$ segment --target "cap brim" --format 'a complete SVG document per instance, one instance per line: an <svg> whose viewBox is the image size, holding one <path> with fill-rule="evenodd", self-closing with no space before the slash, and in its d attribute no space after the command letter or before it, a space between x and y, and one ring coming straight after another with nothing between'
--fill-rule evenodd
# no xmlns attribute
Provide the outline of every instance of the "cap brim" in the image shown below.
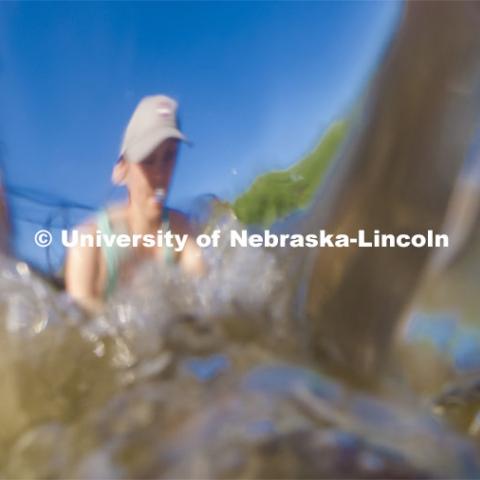
<svg viewBox="0 0 480 480"><path fill-rule="evenodd" d="M141 140L132 145L122 153L130 163L139 163L146 159L162 142L170 138L174 138L191 145L186 136L177 129L171 127L163 129L161 132L154 132L153 134L144 136Z"/></svg>

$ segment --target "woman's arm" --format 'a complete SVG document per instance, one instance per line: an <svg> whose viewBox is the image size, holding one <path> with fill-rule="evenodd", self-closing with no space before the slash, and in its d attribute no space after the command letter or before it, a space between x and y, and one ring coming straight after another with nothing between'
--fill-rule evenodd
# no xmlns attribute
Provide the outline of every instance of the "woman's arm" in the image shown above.
<svg viewBox="0 0 480 480"><path fill-rule="evenodd" d="M195 240L197 234L186 216L180 212L176 211L173 211L174 226L175 233L188 234L188 239L185 248L181 253L179 263L183 271L194 276L201 276L205 275L207 271L202 249L197 244Z"/></svg>
<svg viewBox="0 0 480 480"><path fill-rule="evenodd" d="M76 246L68 249L65 267L65 274L66 290L78 304L90 312L95 313L99 311L103 308L102 296L98 291L98 277L100 256L100 252L99 248L86 246ZM86 233L94 235L96 226L92 223L81 228L82 233Z"/></svg>
<svg viewBox="0 0 480 480"><path fill-rule="evenodd" d="M188 240L180 258L180 265L183 271L194 276L204 276L207 270L206 266L201 248L196 244L194 237L189 236Z"/></svg>

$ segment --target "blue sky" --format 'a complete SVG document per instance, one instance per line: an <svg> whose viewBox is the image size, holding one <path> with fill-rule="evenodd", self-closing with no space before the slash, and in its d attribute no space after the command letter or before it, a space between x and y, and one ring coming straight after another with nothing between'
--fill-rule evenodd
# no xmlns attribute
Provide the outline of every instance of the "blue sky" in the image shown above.
<svg viewBox="0 0 480 480"><path fill-rule="evenodd" d="M194 143L194 148L182 147L170 199L171 205L183 205L195 195L213 193L231 200L246 188L257 175L268 170L285 167L296 161L311 149L331 122L344 116L360 93L379 58L401 13L400 2L364 2L62 2L0 2L0 138L5 145L3 158L8 184L39 191L45 199L60 198L97 207L123 194L112 189L109 173L117 157L122 133L136 104L145 95L163 92L179 100L183 130ZM39 206L10 195L17 255L45 269L47 265L46 252L33 244L33 233L40 227L24 220L44 221L51 215L57 223L66 212L54 207ZM85 213L69 209L69 222L80 220ZM53 264L61 259L61 250L52 248Z"/></svg>

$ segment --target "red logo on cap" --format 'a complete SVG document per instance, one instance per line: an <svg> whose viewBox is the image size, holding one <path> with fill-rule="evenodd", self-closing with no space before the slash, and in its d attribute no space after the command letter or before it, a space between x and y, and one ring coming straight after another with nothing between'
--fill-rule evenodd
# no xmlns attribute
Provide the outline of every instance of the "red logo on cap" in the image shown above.
<svg viewBox="0 0 480 480"><path fill-rule="evenodd" d="M157 104L156 112L163 117L167 117L171 115L173 111L173 108L170 102L161 102Z"/></svg>

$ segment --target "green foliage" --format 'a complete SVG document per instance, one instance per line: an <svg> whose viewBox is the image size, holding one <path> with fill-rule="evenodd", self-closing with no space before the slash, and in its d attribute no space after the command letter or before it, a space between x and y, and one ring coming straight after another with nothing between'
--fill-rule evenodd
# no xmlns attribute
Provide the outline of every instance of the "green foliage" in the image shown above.
<svg viewBox="0 0 480 480"><path fill-rule="evenodd" d="M306 206L310 203L324 176L326 171L343 140L347 130L347 122L340 121L333 124L328 130L312 153L286 170L275 171L259 176L248 190L235 200L232 208L239 220L246 224L269 225L278 219Z"/></svg>

